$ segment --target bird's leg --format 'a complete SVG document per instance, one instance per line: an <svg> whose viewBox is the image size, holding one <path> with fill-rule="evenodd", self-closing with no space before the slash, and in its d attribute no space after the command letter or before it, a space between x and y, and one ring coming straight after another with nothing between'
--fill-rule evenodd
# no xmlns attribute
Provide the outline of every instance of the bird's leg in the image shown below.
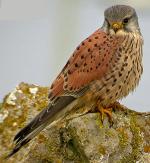
<svg viewBox="0 0 150 163"><path fill-rule="evenodd" d="M122 109L122 105L120 103L116 101L117 102L115 102L110 105L109 104L109 108L118 109Z"/></svg>
<svg viewBox="0 0 150 163"><path fill-rule="evenodd" d="M99 100L98 100L96 108L101 114L101 119L103 123L105 115L106 114L108 116L109 120L110 123L113 124L112 115L112 109L114 108L111 107L105 108L101 105Z"/></svg>

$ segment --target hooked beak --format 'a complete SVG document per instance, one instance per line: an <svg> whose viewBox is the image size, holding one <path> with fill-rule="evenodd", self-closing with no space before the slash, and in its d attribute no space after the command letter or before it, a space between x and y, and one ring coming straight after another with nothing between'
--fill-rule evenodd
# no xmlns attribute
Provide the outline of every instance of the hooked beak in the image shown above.
<svg viewBox="0 0 150 163"><path fill-rule="evenodd" d="M119 29L123 29L123 25L122 22L113 22L111 26L112 26L112 28L116 33Z"/></svg>

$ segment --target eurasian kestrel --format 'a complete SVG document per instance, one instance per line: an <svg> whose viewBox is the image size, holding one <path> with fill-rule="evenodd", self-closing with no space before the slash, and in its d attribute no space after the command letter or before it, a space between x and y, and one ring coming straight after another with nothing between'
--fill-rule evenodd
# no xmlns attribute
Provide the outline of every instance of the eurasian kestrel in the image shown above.
<svg viewBox="0 0 150 163"><path fill-rule="evenodd" d="M56 117L61 116L61 113L66 106L78 98L85 97L89 97L86 99L90 100L90 97L99 100L100 104L103 108L107 108L117 100L127 96L129 92L133 91L138 84L143 70L142 65L142 49L143 41L138 22L138 18L136 12L133 7L122 5L117 5L109 8L105 10L104 14L105 18L104 22L101 28L97 30L90 36L82 42L75 50L65 66L51 86L49 96L49 105L41 112L26 126L15 136L14 141L16 142L16 146L13 151L9 155L9 157L16 153L19 149L33 138L50 123L55 120Z"/></svg>

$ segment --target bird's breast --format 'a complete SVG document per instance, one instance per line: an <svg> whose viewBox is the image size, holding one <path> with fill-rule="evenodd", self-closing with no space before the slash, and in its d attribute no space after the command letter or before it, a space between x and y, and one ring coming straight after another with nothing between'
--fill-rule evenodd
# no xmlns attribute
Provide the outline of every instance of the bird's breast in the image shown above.
<svg viewBox="0 0 150 163"><path fill-rule="evenodd" d="M129 35L124 38L124 40L120 46L116 51L110 63L110 66L108 71L104 77L100 80L94 81L92 84L92 90L97 90L95 91L96 96L102 97L101 98L102 105L108 105L116 101L117 100L122 98L126 96L132 91L135 89L139 82L143 70L142 63L142 41L140 37L136 37L132 34L131 36Z"/></svg>

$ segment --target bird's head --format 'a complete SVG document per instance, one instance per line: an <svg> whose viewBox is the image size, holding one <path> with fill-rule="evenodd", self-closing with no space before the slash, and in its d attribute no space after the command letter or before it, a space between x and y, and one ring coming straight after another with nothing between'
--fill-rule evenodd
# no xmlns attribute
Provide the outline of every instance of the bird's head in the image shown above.
<svg viewBox="0 0 150 163"><path fill-rule="evenodd" d="M115 5L105 10L104 15L105 19L102 28L105 32L112 34L122 33L135 32L140 32L139 26L138 23L138 18L135 9L129 6L123 5Z"/></svg>

